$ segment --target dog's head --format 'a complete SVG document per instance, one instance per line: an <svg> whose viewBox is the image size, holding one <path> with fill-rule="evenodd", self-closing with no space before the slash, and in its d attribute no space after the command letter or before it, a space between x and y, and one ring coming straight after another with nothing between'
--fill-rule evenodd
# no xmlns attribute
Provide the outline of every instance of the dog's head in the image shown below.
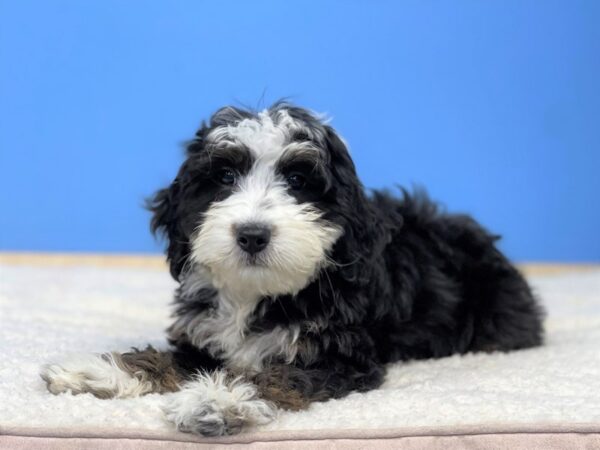
<svg viewBox="0 0 600 450"><path fill-rule="evenodd" d="M345 145L332 128L307 110L281 102L260 113L229 107L223 108L215 113L208 124L203 125L187 148L186 159L173 183L167 188L158 192L149 205L153 213L152 228L166 234L169 241L168 254L172 275L179 280L183 272L200 268L209 275L214 287L232 289L252 295L295 294L309 283L320 271L329 266L350 267L368 251L376 221ZM357 271L348 269L348 276L355 276Z"/></svg>

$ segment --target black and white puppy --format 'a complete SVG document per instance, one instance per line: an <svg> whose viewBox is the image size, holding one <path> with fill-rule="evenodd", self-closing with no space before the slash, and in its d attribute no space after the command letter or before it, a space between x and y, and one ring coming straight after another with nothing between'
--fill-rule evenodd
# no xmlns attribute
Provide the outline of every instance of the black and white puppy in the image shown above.
<svg viewBox="0 0 600 450"><path fill-rule="evenodd" d="M91 393L101 398L132 397L154 392L170 393L165 399L165 415L181 430L210 436L237 433L244 425L265 423L273 418L276 408L301 409L312 403L377 388L383 382L386 363L403 360L441 357L473 351L508 351L542 344L542 312L525 280L495 246L496 238L467 216L442 213L422 192L395 197L385 192L366 193L343 141L330 126L306 109L280 102L261 113L228 106L216 112L187 148L186 158L172 185L158 192L150 203L153 230L166 234L171 275L180 283L175 295L174 322L167 331L172 348L162 351L152 349L80 357L45 366L41 374L51 392Z"/></svg>

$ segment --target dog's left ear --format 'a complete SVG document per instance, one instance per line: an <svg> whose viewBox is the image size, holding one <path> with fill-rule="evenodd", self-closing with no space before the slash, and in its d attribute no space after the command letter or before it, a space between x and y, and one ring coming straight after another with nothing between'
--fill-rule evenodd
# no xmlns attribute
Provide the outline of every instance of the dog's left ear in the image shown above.
<svg viewBox="0 0 600 450"><path fill-rule="evenodd" d="M333 258L340 263L340 272L347 279L354 282L368 283L371 279L372 263L373 259L379 256L391 239L391 232L392 224L375 208L373 203L368 197L362 184L358 178L355 167L344 142L331 127L325 125L325 141L330 157L330 169L335 181L332 185L338 210L344 225L344 236L335 245ZM394 228L402 226L402 219L399 215L393 226Z"/></svg>
<svg viewBox="0 0 600 450"><path fill-rule="evenodd" d="M151 229L154 235L159 234L165 236L168 241L168 246L166 251L172 277L177 281L189 254L189 246L185 234L181 229L176 216L178 202L180 195L180 188L178 179L177 177L169 187L159 190L152 198L148 199L146 206L153 214L151 221Z"/></svg>

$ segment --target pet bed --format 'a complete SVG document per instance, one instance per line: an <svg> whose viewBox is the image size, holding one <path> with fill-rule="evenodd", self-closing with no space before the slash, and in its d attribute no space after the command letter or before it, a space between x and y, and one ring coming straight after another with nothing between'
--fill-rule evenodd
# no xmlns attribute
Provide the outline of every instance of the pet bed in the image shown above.
<svg viewBox="0 0 600 450"><path fill-rule="evenodd" d="M137 399L101 400L88 394L55 396L48 393L38 374L40 365L74 352L98 352L127 349L149 343L157 347L166 346L163 331L169 323L169 305L175 285L163 264L154 258L77 257L41 257L0 254L0 448L32 448L59 449L81 448L118 449L143 447L152 449L229 448L244 445L259 449L282 448L364 448L462 448L466 446L502 448L567 448L600 447L600 267L526 268L529 279L548 311L546 346L512 353L476 354L391 365L384 385L378 390L317 404L302 412L281 412L274 422L230 437L206 438L177 433L162 417L159 395L152 394Z"/></svg>

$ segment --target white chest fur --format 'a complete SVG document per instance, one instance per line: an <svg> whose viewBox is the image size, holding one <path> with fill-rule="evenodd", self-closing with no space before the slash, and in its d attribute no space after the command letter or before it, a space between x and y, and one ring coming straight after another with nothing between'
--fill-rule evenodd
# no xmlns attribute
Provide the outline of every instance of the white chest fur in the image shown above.
<svg viewBox="0 0 600 450"><path fill-rule="evenodd" d="M213 356L224 360L229 367L242 370L260 371L266 363L276 358L290 362L296 357L299 327L295 326L284 328L278 326L268 331L257 333L248 331L249 321L260 299L221 290L217 295L214 308L209 309L200 313L192 312L178 317L172 328L172 334L186 334L191 343L199 348L207 349ZM182 285L183 298L193 298L193 292L208 286L198 277L189 277Z"/></svg>

